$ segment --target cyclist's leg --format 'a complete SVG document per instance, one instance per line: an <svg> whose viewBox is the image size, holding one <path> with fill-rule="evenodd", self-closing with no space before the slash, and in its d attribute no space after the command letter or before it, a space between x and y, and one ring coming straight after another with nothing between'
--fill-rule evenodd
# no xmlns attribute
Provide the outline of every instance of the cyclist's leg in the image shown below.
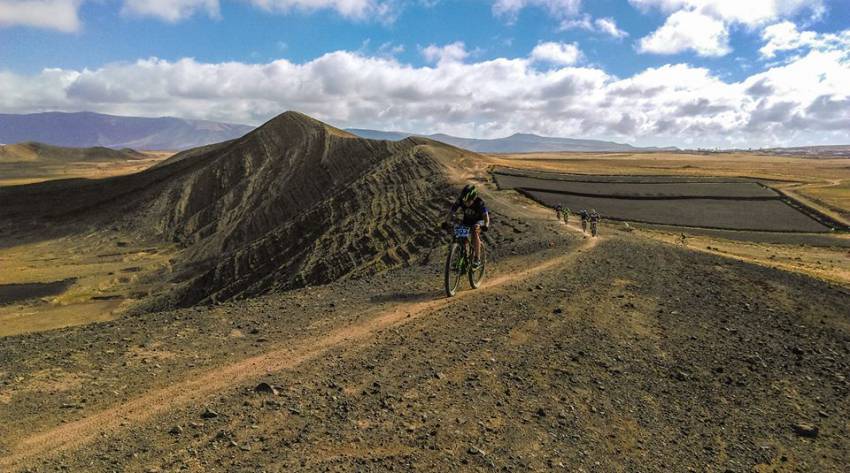
<svg viewBox="0 0 850 473"><path fill-rule="evenodd" d="M482 221L480 221L473 225L472 244L473 248L472 249L473 261L479 261L480 255L481 240L480 237Z"/></svg>

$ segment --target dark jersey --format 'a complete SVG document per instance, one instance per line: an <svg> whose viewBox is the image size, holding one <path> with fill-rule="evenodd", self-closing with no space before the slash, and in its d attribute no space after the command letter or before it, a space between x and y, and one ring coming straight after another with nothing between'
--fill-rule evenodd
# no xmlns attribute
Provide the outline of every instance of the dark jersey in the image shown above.
<svg viewBox="0 0 850 473"><path fill-rule="evenodd" d="M481 221L485 220L485 216L489 213L484 202L480 197L476 197L468 207L459 199L452 205L451 211L453 215L457 210L462 209L463 211L463 224L471 226L476 224Z"/></svg>
<svg viewBox="0 0 850 473"><path fill-rule="evenodd" d="M587 220L589 215L587 211L582 210L580 213L582 220Z"/></svg>
<svg viewBox="0 0 850 473"><path fill-rule="evenodd" d="M601 218L599 213L594 212L589 214L589 218L591 222L599 222L600 218Z"/></svg>

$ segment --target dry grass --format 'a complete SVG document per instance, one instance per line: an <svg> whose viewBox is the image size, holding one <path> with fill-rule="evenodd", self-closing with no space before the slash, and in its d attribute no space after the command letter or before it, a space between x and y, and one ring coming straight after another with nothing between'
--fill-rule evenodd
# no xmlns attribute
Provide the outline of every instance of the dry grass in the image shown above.
<svg viewBox="0 0 850 473"><path fill-rule="evenodd" d="M40 162L35 159L26 162L0 163L0 187L35 183L58 179L84 178L89 179L96 179L130 174L142 171L172 156L174 152L164 151L146 151L141 153L148 157L143 159L120 161L81 161L59 162L54 161Z"/></svg>
<svg viewBox="0 0 850 473"><path fill-rule="evenodd" d="M58 294L0 306L0 337L23 333L41 331L113 319L135 303L138 294L146 294L157 284L155 276L168 271L170 267L169 261L176 251L172 246L160 244L153 248L144 242L133 242L114 233L103 231L83 236L65 237L0 249L0 284L45 283L76 277L74 284Z"/></svg>

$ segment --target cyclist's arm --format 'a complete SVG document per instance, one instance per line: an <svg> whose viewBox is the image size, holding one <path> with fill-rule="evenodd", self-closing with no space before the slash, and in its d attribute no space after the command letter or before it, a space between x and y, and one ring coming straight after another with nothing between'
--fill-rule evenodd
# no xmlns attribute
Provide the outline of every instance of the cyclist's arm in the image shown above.
<svg viewBox="0 0 850 473"><path fill-rule="evenodd" d="M446 218L446 223L451 223L455 214L460 207L459 201L455 201L452 205L448 214Z"/></svg>

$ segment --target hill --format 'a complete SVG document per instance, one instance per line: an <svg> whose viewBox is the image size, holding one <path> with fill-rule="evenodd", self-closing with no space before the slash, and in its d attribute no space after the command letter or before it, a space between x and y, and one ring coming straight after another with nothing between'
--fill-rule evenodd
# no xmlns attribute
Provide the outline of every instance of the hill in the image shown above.
<svg viewBox="0 0 850 473"><path fill-rule="evenodd" d="M621 152L654 151L660 148L640 148L625 144L607 141L549 137L532 134L517 133L507 137L494 139L485 139L463 138L445 134L438 134L426 135L428 138L480 153L512 153L565 151L570 152ZM417 135L410 133L389 131L391 132L363 129L347 129L352 133L365 138L381 140L398 140Z"/></svg>
<svg viewBox="0 0 850 473"><path fill-rule="evenodd" d="M102 147L80 148L59 147L33 142L27 142L9 145L0 145L0 163L31 163L35 164L48 163L106 161L118 161L144 159L145 155L129 148L118 150Z"/></svg>
<svg viewBox="0 0 850 473"><path fill-rule="evenodd" d="M0 114L0 143L38 142L56 146L85 148L92 147L127 148L150 150L181 150L237 138L252 130L251 126L167 117L154 118L117 116L88 112L67 113L59 112L40 113L20 115L14 114Z"/></svg>
<svg viewBox="0 0 850 473"><path fill-rule="evenodd" d="M7 204L0 208L0 218L36 227L47 222L119 226L123 232L154 240L178 242L184 249L174 266L173 282L176 288L168 297L168 303L181 305L229 299L279 289L326 282L348 276L367 273L408 262L413 254L433 241L435 222L447 207L448 183L443 163L469 153L421 137L394 142L362 139L295 112L286 112L238 140L179 153L168 161L139 174L94 181L60 181L0 190L0 198Z"/></svg>

